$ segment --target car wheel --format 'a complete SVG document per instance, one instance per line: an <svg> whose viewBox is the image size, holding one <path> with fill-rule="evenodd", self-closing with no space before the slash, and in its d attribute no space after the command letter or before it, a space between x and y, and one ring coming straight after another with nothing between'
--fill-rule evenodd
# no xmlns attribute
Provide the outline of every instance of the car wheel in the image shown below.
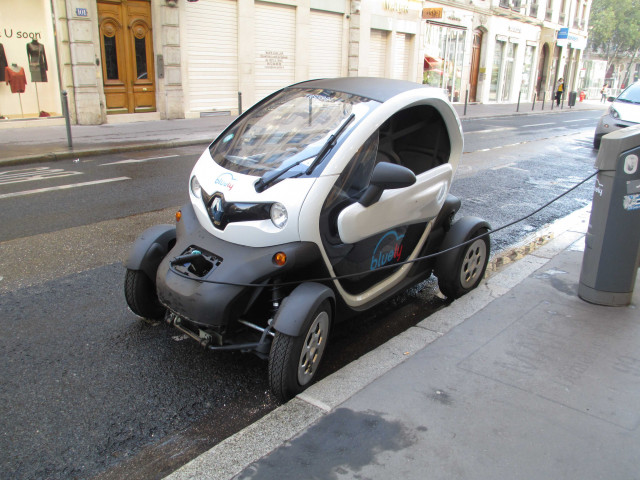
<svg viewBox="0 0 640 480"><path fill-rule="evenodd" d="M303 334L296 337L276 332L270 351L268 368L269 374L269 382L272 393L281 401L285 402L304 390L311 384L315 377L326 347L331 321L331 306L328 300L324 300L304 324L302 330Z"/></svg>
<svg viewBox="0 0 640 480"><path fill-rule="evenodd" d="M156 292L155 285L143 271L126 269L124 289L126 301L132 312L141 317L152 320L159 320L163 318L165 313L165 309L159 301Z"/></svg>
<svg viewBox="0 0 640 480"><path fill-rule="evenodd" d="M439 260L437 266L437 274L440 291L449 299L456 299L476 288L484 276L488 263L490 251L490 243L488 235L477 238L489 231L486 227L479 227L469 232L465 241L475 238L476 240L465 246L443 255Z"/></svg>

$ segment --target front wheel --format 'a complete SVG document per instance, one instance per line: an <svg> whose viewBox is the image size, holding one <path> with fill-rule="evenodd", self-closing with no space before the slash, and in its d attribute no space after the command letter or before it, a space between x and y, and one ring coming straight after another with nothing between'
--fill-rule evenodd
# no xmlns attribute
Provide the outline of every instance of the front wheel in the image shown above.
<svg viewBox="0 0 640 480"><path fill-rule="evenodd" d="M149 278L143 271L127 269L125 277L124 291L127 304L133 313L143 318L154 320L159 320L163 318L165 313L165 309L158 299L154 283Z"/></svg>
<svg viewBox="0 0 640 480"><path fill-rule="evenodd" d="M439 288L444 295L451 299L457 299L477 287L485 273L489 258L490 248L489 236L487 235L488 229L484 227L479 227L470 231L464 240L476 239L469 244L443 255L439 260L437 266L437 273Z"/></svg>
<svg viewBox="0 0 640 480"><path fill-rule="evenodd" d="M272 393L281 401L285 402L304 390L310 385L315 377L327 343L331 320L331 306L328 300L324 300L304 324L302 330L303 334L297 337L290 336L280 332L276 332L270 351L268 368L269 372L269 382Z"/></svg>

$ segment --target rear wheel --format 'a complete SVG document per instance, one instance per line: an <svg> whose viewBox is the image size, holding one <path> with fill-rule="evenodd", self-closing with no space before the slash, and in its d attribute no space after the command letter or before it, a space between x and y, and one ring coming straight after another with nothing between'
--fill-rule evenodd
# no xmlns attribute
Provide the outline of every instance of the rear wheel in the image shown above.
<svg viewBox="0 0 640 480"><path fill-rule="evenodd" d="M451 299L456 299L476 288L484 276L489 258L490 248L489 235L480 238L476 238L487 233L488 229L484 227L479 227L470 231L465 241L475 238L470 244L443 255L438 261L437 270L438 283L441 291L445 296Z"/></svg>
<svg viewBox="0 0 640 480"><path fill-rule="evenodd" d="M125 282L124 289L126 301L130 309L137 315L143 318L154 320L159 320L163 318L165 313L165 309L159 301L157 295L154 283L149 278L143 271L126 269Z"/></svg>
<svg viewBox="0 0 640 480"><path fill-rule="evenodd" d="M297 337L290 336L277 331L271 347L269 358L269 382L272 393L281 401L287 401L307 388L314 380L326 346L331 322L331 307L329 301L325 299L304 324L302 330L303 334Z"/></svg>

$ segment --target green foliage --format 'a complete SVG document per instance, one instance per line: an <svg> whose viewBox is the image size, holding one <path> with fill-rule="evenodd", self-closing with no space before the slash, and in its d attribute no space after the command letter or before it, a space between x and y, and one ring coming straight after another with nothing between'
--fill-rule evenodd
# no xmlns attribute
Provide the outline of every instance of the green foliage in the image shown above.
<svg viewBox="0 0 640 480"><path fill-rule="evenodd" d="M634 55L640 47L640 0L593 0L590 17L590 24L589 41L594 48L601 51L607 59L609 64L625 57Z"/></svg>

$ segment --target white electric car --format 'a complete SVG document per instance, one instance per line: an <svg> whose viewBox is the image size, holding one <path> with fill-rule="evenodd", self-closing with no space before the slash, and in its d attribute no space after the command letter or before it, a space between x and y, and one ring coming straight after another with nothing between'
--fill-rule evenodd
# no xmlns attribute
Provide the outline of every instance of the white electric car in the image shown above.
<svg viewBox="0 0 640 480"><path fill-rule="evenodd" d="M163 319L211 350L242 350L267 358L271 391L283 401L306 389L315 376L334 322L371 308L400 291L436 273L442 293L455 299L476 287L484 274L489 256L489 224L474 216L453 220L461 202L448 193L463 147L461 126L455 111L440 90L405 81L371 78L340 78L302 82L273 93L235 120L200 156L189 179L190 200L176 215L176 225L159 225L144 231L133 246L126 262L125 295L131 311L144 318Z"/></svg>

